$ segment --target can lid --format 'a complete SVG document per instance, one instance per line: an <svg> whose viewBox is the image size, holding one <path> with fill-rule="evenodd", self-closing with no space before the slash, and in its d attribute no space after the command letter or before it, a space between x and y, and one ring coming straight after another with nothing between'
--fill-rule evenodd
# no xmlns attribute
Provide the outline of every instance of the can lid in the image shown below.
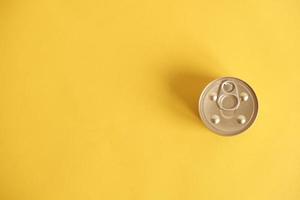
<svg viewBox="0 0 300 200"><path fill-rule="evenodd" d="M218 134L223 135L235 135L241 133L246 130L252 125L256 118L258 113L258 101L255 93L251 87L245 82L237 78L229 77L223 77L213 81L206 86L201 95L199 99L199 103L198 107L200 116L206 127Z"/></svg>

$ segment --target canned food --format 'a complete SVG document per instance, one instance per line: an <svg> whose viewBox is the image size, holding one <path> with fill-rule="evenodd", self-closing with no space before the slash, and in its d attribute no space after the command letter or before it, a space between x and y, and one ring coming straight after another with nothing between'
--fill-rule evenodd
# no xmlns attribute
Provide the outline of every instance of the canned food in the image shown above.
<svg viewBox="0 0 300 200"><path fill-rule="evenodd" d="M199 99L199 103L198 107L200 116L206 127L218 134L227 136L231 135L235 135L241 133L246 130L252 125L256 118L258 113L258 101L255 93L251 87L245 82L239 79L231 77L224 77L213 81L206 86L201 95Z"/></svg>

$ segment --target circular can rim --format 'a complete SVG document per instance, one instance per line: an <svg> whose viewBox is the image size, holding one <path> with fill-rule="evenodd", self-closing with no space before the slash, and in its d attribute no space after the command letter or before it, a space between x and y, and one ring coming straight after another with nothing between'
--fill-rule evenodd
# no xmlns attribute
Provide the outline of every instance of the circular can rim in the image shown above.
<svg viewBox="0 0 300 200"><path fill-rule="evenodd" d="M223 77L217 78L209 82L202 91L199 97L198 104L198 109L199 115L202 121L207 128L213 132L219 135L224 136L231 136L238 135L244 132L250 128L255 122L257 119L259 111L259 105L257 96L255 92L251 86L249 84L242 80L238 78L229 76L227 76ZM233 79L241 82L246 85L253 95L257 108L256 108L254 113L251 119L251 123L246 126L242 129L241 130L229 133L225 131L218 131L221 129L217 129L212 126L207 120L201 108L201 103L203 99L206 92L211 85L217 81L222 80L224 79Z"/></svg>

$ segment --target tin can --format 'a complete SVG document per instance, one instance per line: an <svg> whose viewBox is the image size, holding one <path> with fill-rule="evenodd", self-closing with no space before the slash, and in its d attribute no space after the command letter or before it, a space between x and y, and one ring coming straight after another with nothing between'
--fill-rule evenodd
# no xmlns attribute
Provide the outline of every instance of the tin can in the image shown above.
<svg viewBox="0 0 300 200"><path fill-rule="evenodd" d="M257 116L258 112L258 102L257 97L253 89L245 82L237 78L231 77L223 77L213 81L209 83L203 91L199 99L199 103L198 108L200 116L203 122L207 128L216 133L222 135L226 136L235 135L243 132L249 128L254 122Z"/></svg>

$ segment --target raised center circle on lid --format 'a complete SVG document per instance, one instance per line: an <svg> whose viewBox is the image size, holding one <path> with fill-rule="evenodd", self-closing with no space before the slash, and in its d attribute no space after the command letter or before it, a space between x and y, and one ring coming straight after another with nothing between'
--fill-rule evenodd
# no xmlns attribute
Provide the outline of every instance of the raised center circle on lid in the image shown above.
<svg viewBox="0 0 300 200"><path fill-rule="evenodd" d="M229 93L233 91L235 88L234 84L232 82L228 81L224 83L223 83L222 87L224 91Z"/></svg>
<svg viewBox="0 0 300 200"><path fill-rule="evenodd" d="M238 103L238 100L236 96L232 95L224 95L221 101L222 107L225 109L232 109L236 107Z"/></svg>

